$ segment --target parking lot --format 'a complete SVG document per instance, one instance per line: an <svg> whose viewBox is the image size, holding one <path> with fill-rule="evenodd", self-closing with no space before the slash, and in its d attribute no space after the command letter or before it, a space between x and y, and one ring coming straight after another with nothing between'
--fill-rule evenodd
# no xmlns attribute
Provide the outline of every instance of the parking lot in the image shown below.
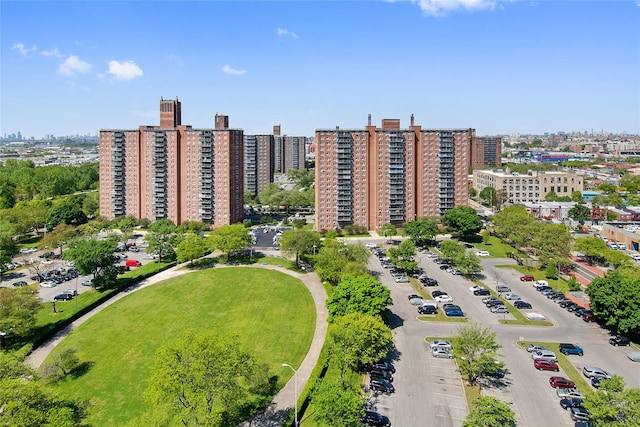
<svg viewBox="0 0 640 427"><path fill-rule="evenodd" d="M498 320L512 318L511 314L493 314L481 303L482 297L473 295L468 289L474 284L462 276L456 276L446 272L423 254L419 254L417 260L426 273L438 281L440 286L423 288L428 294L437 289L445 290L462 309L469 320L489 327L497 333L497 340L503 347L500 352L508 372L503 381L484 382L483 393L494 395L511 404L519 426L573 426L568 411L561 408L555 389L548 384L549 377L553 375L566 376L563 372L538 371L534 367L531 355L516 343L520 340L550 342L571 342L584 348L584 356L571 355L566 357L581 374L583 366L596 366L624 377L628 387L640 388L640 365L627 359L628 347L614 347L608 344L609 334L597 324L585 322L535 290L530 282L521 282L517 270L494 267L513 262L507 259L483 258L483 284L494 289L499 285L507 285L524 300L532 304L531 311L541 312L555 326L521 326L500 324ZM448 365L456 366L452 360L432 358L424 338L429 336L448 337L454 335L459 324L448 322L425 322L417 320L417 308L408 302L407 296L416 292L410 284L396 283L388 269L382 268L378 259L374 255L368 265L391 290L394 304L391 308L393 333L398 355L396 361L395 394L379 398L378 411L390 417L393 425L412 426L432 425L443 426L460 426L467 413L463 390L455 387L453 378L460 379L459 372L440 370Z"/></svg>

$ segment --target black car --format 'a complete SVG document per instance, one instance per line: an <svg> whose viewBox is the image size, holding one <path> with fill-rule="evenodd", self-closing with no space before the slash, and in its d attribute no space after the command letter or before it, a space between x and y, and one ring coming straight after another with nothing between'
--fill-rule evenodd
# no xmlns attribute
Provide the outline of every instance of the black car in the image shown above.
<svg viewBox="0 0 640 427"><path fill-rule="evenodd" d="M389 418L380 414L376 412L370 411L365 411L365 415L361 419L363 426L370 427L390 427L391 425Z"/></svg>
<svg viewBox="0 0 640 427"><path fill-rule="evenodd" d="M585 308L581 308L576 310L575 309L574 315L577 317L582 317L585 313L590 312L590 310Z"/></svg>
<svg viewBox="0 0 640 427"><path fill-rule="evenodd" d="M515 308L522 309L531 309L532 307L532 305L530 303L519 300L513 302L513 304Z"/></svg>
<svg viewBox="0 0 640 427"><path fill-rule="evenodd" d="M391 373L389 371L381 369L371 369L369 372L371 378L380 379L381 379L385 380L389 382L393 382L393 377Z"/></svg>
<svg viewBox="0 0 640 427"><path fill-rule="evenodd" d="M437 312L437 306L431 305L426 305L418 307L418 312L421 314L436 314Z"/></svg>
<svg viewBox="0 0 640 427"><path fill-rule="evenodd" d="M486 296L490 295L490 293L489 289L483 288L481 289L477 289L473 291L474 295L477 296Z"/></svg>
<svg viewBox="0 0 640 427"><path fill-rule="evenodd" d="M391 393L395 392L395 389L393 385L389 382L383 379L371 379L369 385L370 389L378 391L385 393Z"/></svg>
<svg viewBox="0 0 640 427"><path fill-rule="evenodd" d="M570 305L575 304L573 301L567 299L567 300L564 301L559 303L559 305L563 308L565 308Z"/></svg>
<svg viewBox="0 0 640 427"><path fill-rule="evenodd" d="M426 286L438 286L438 281L432 278L421 279L421 283Z"/></svg>
<svg viewBox="0 0 640 427"><path fill-rule="evenodd" d="M440 264L440 269L442 270L446 270L452 267L447 264L442 264L441 266Z"/></svg>
<svg viewBox="0 0 640 427"><path fill-rule="evenodd" d="M566 310L570 312L572 312L580 308L581 308L578 304L574 303L571 304L565 307Z"/></svg>
<svg viewBox="0 0 640 427"><path fill-rule="evenodd" d="M73 299L73 295L72 295L68 293L62 293L58 295L57 294L54 298L54 301L68 301Z"/></svg>
<svg viewBox="0 0 640 427"><path fill-rule="evenodd" d="M630 342L628 338L623 336L615 336L609 339L609 344L613 345L614 346L630 346Z"/></svg>
<svg viewBox="0 0 640 427"><path fill-rule="evenodd" d="M439 290L438 290L431 292L432 297L435 298L438 296L445 295L447 295L447 293L443 291Z"/></svg>
<svg viewBox="0 0 640 427"><path fill-rule="evenodd" d="M499 300L492 300L488 301L484 304L489 308L490 308L497 305L505 305L505 303L503 301Z"/></svg>
<svg viewBox="0 0 640 427"><path fill-rule="evenodd" d="M16 281L18 282L14 282L13 285L15 287L20 287L28 285L26 281Z"/></svg>
<svg viewBox="0 0 640 427"><path fill-rule="evenodd" d="M583 400L579 398L573 397L565 397L560 400L560 404L563 409L568 409L572 407L583 406Z"/></svg>
<svg viewBox="0 0 640 427"><path fill-rule="evenodd" d="M378 361L371 366L372 369L380 369L388 371L392 373L396 372L395 366L392 364L386 361Z"/></svg>
<svg viewBox="0 0 640 427"><path fill-rule="evenodd" d="M453 310L461 310L461 307L455 304L451 303L447 303L443 305L443 309L444 311Z"/></svg>

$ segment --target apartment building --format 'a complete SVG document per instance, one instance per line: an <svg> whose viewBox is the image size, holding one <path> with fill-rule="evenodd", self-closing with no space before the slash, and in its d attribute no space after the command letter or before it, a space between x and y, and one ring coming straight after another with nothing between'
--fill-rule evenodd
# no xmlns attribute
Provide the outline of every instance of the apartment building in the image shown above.
<svg viewBox="0 0 640 427"><path fill-rule="evenodd" d="M177 225L184 221L202 221L217 226L235 223L243 219L244 176L243 163L243 130L229 128L228 116L216 115L214 129L197 129L181 124L181 103L176 100L160 100L160 126L141 126L136 130L101 130L99 134L100 188L100 214L110 219L120 216L127 215L154 220L169 218Z"/></svg>
<svg viewBox="0 0 640 427"><path fill-rule="evenodd" d="M574 191L584 191L583 178L577 174L551 171L530 171L526 174L511 173L508 167L505 171L501 169L493 170L474 170L473 186L479 194L486 187L491 187L506 192L508 201L515 204L536 203L544 200L549 193L553 191L560 197L571 196Z"/></svg>
<svg viewBox="0 0 640 427"><path fill-rule="evenodd" d="M364 226L371 230L377 230L387 223L397 224L427 216L438 216L455 206L467 204L468 186L469 148L475 136L475 129L424 129L415 123L412 115L410 128L401 129L399 119L383 119L380 127L372 126L370 115L365 129L322 129L315 132L316 157L315 178L316 230L326 230L340 228L350 224Z"/></svg>
<svg viewBox="0 0 640 427"><path fill-rule="evenodd" d="M254 195L257 195L265 189L268 184L274 181L274 155L275 139L274 135L244 135L244 187Z"/></svg>
<svg viewBox="0 0 640 427"><path fill-rule="evenodd" d="M302 136L295 136L281 135L281 125L274 125L273 129L274 143L274 169L281 173L285 173L291 169L305 169L306 142L306 137Z"/></svg>
<svg viewBox="0 0 640 427"><path fill-rule="evenodd" d="M470 147L471 166L473 170L480 169L484 166L501 167L502 147L502 137L486 136L481 137L476 137Z"/></svg>

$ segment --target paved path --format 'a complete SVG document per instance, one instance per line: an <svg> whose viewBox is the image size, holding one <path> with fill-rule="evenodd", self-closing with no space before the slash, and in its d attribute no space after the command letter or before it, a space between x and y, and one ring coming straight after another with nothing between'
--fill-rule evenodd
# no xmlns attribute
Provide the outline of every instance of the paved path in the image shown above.
<svg viewBox="0 0 640 427"><path fill-rule="evenodd" d="M316 365L325 340L327 329L327 310L325 304L327 297L324 287L315 273L300 274L284 268L270 265L255 265L243 265L247 267L262 268L276 270L290 275L302 281L308 288L313 298L316 310L316 325L311 345L307 354L301 365L297 369L297 373L276 395L269 406L250 420L242 424L242 426L258 426L262 427L281 426L294 406L296 395L296 385L298 393L303 389ZM73 322L34 350L25 361L35 369L39 368L51 351L73 330L100 311L135 291L190 272L192 270L181 270L182 264L171 268L144 280L120 293ZM223 268L234 268L226 266L219 266Z"/></svg>

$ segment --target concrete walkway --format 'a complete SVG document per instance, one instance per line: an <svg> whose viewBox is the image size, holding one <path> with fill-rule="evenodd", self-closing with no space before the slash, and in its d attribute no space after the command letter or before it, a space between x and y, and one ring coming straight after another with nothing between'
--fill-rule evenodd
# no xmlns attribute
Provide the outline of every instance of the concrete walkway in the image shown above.
<svg viewBox="0 0 640 427"><path fill-rule="evenodd" d="M302 274L280 267L269 265L250 264L242 267L249 267L276 270L294 277L302 281L311 293L314 301L316 312L316 325L311 345L307 354L301 365L294 368L298 371L291 379L274 397L270 405L251 419L241 424L243 426L277 427L282 425L288 416L289 412L294 409L294 403L297 399L296 388L298 393L305 387L317 362L325 340L328 325L326 303L327 295L318 277L315 273ZM52 350L73 330L106 307L125 297L135 291L190 272L190 270L179 270L184 264L171 268L144 280L115 296L70 324L34 350L25 362L37 370ZM235 268L221 265L215 268ZM283 370L289 368L283 366Z"/></svg>

